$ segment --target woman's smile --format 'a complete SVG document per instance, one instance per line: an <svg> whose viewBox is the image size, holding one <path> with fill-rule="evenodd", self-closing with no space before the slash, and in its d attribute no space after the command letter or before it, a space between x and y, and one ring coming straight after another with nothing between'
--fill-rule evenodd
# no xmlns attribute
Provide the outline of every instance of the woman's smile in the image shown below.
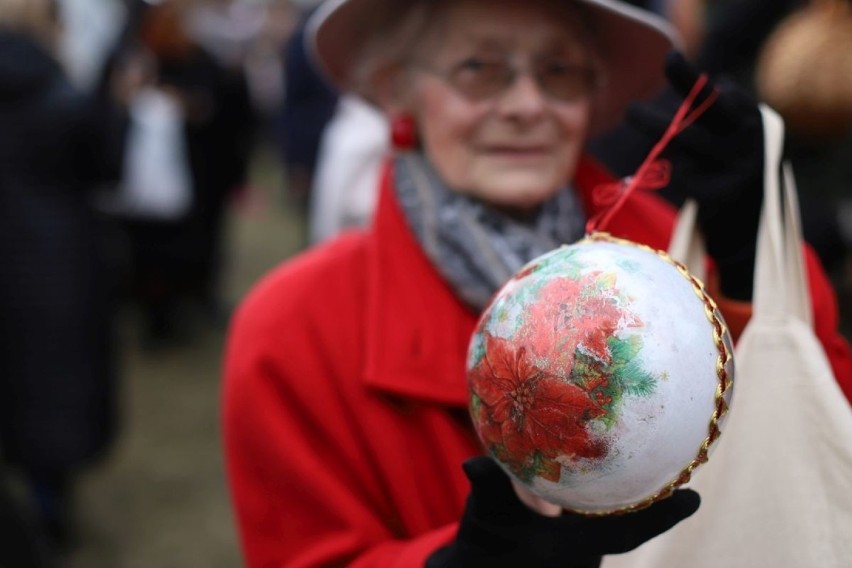
<svg viewBox="0 0 852 568"><path fill-rule="evenodd" d="M497 145L485 145L481 151L485 156L503 159L520 160L540 160L550 157L553 149L547 145L520 145L498 144Z"/></svg>

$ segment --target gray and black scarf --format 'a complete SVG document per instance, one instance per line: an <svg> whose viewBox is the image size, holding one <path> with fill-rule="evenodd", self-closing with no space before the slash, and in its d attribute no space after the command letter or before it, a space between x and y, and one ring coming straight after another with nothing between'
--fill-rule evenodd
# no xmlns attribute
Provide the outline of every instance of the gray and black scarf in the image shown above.
<svg viewBox="0 0 852 568"><path fill-rule="evenodd" d="M394 161L393 174L397 194L408 223L426 254L462 300L477 311L482 310L497 290L516 272L532 259L563 244L574 242L584 235L584 213L575 193L569 186L543 204L535 215L527 222L517 220L471 197L449 190L439 178L437 172L421 153L398 154Z"/></svg>

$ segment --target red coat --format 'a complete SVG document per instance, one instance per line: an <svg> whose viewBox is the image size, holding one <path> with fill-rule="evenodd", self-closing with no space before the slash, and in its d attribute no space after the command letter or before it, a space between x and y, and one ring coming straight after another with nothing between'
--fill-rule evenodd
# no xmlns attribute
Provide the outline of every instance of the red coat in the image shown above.
<svg viewBox="0 0 852 568"><path fill-rule="evenodd" d="M461 304L424 256L408 228L390 187L385 183L373 226L366 232L353 232L291 260L266 277L246 299L234 320L226 355L224 409L227 467L247 564L252 567L294 567L347 566L388 568L421 566L429 553L452 539L469 488L460 463L482 450L468 419L464 356L477 316ZM673 223L673 210L655 196L637 192L609 226L611 233L665 250ZM835 367L852 377L852 363L847 346L836 335L837 315L830 286L811 258L811 280L820 335ZM592 164L584 163L575 181L586 198L589 189L609 178Z"/></svg>

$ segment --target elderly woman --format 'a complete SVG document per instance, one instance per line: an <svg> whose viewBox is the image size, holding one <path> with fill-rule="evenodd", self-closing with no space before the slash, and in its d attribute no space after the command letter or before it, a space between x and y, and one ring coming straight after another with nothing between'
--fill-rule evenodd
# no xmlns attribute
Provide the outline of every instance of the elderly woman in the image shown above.
<svg viewBox="0 0 852 568"><path fill-rule="evenodd" d="M339 87L362 94L385 111L393 125L394 154L387 164L374 223L366 232L351 232L288 263L264 279L244 303L234 321L226 357L225 432L228 471L246 558L249 566L596 566L604 554L625 552L669 528L698 508L698 496L686 490L634 514L595 519L566 513L517 489L489 458L469 459L482 453L466 411L465 353L479 313L499 286L528 260L583 235L585 220L597 212L591 189L612 178L583 153L587 139L618 121L629 101L648 97L664 86L664 57L673 44L664 22L613 0L350 0L329 2L313 19L312 52ZM612 233L659 248L667 247L674 213L652 193L634 193L608 226ZM849 365L848 353L832 327L836 322L824 276L812 266L820 332L836 366ZM760 122L753 104L729 134L761 144ZM754 179L744 174L723 195L754 210ZM725 278L729 263L717 258L723 290L737 278ZM744 302L726 302L731 318L748 309Z"/></svg>

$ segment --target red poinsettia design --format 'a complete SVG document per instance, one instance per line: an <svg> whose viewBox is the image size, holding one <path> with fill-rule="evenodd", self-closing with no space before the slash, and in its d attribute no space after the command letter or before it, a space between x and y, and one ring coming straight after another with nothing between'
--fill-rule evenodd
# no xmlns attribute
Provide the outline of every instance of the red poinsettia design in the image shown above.
<svg viewBox="0 0 852 568"><path fill-rule="evenodd" d="M469 375L471 390L479 400L478 413L474 418L483 442L519 476L528 477L522 472L534 468L536 474L555 481L559 479L560 467L554 459L561 456L572 458L599 458L605 454L606 449L603 443L592 440L586 428L587 422L604 414L605 410L595 402L583 388L538 369L526 348L505 339L486 334L484 355Z"/></svg>
<svg viewBox="0 0 852 568"><path fill-rule="evenodd" d="M604 294L597 290L602 275L598 272L592 272L576 278L556 278L545 284L539 292L538 300L530 305L524 324L517 334L529 342L542 363L565 378L569 375L573 366L577 348L606 365L612 360L607 341L619 327L632 327L640 325L639 321L631 314L620 307L615 299Z"/></svg>

